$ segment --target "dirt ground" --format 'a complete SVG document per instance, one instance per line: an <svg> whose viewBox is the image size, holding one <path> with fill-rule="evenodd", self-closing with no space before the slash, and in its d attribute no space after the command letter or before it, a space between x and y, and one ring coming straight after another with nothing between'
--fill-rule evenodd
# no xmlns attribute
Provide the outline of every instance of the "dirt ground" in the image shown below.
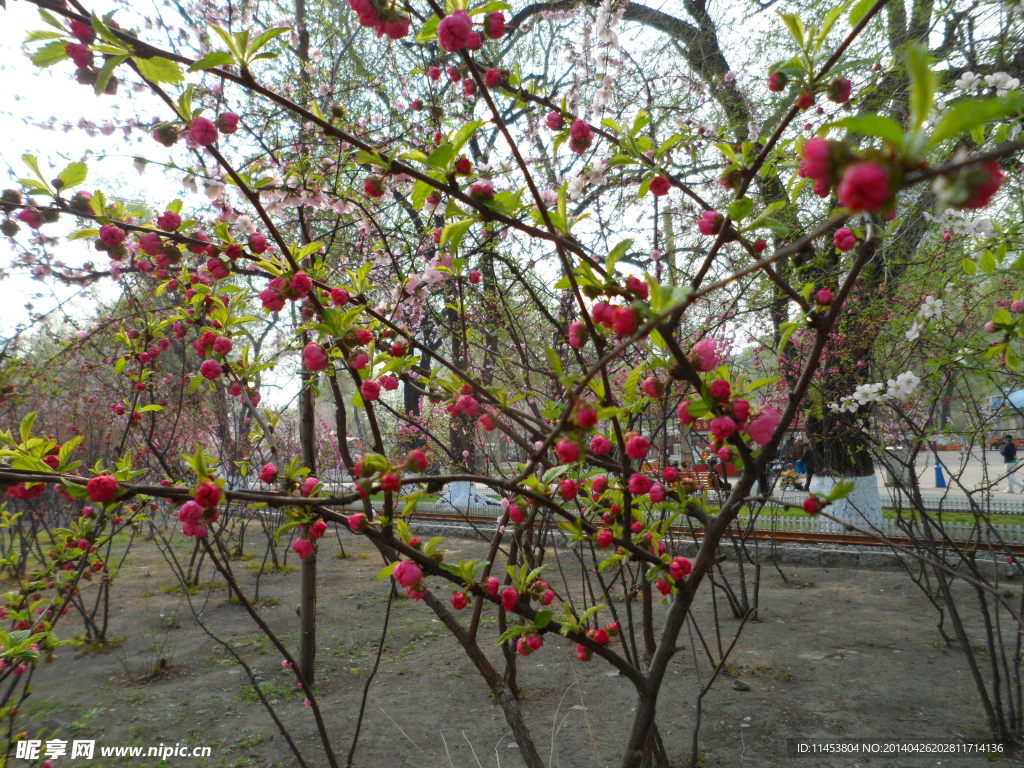
<svg viewBox="0 0 1024 768"><path fill-rule="evenodd" d="M747 624L723 674L704 700L700 744L706 766L949 766L986 764L985 759L954 757L792 758L787 751L788 739L986 740L988 736L978 697L961 652L945 646L935 628L935 612L901 571L784 567L787 583L771 568L762 572L759 620ZM36 674L19 723L37 738L94 739L103 746L176 744L212 747L210 758L56 760L54 766L293 767L297 763L236 662L205 632L154 546L143 543L131 554L114 586L111 635L120 639L119 647L85 654L70 646ZM466 657L425 605L403 598L394 603L380 668L372 684L354 766L365 768L388 766L510 768L523 765L503 716ZM617 766L635 702L630 684L602 661L578 662L570 642L548 635L543 649L520 662L525 714L540 751L552 768ZM348 752L363 687L374 660L389 592L388 582L373 580L381 561L363 541L348 536L343 560L337 542L325 539L319 556L320 600L317 693L340 764ZM242 607L229 601L223 582L217 579L190 600L210 632L235 647L258 674L263 689L316 767L326 765L303 694ZM659 704L659 724L674 765L685 766L694 723L696 697L712 668L692 625L685 632ZM295 571L262 574L259 595L262 615L294 648L300 578ZM696 621L705 643L716 648L707 590ZM259 559L232 564L252 595ZM458 555L471 558L483 551L477 542L451 541ZM739 623L728 616L722 620L722 644L727 646ZM990 765L1019 765L1019 756L989 760ZM496 638L493 610L484 627ZM491 641L492 658L501 655Z"/></svg>

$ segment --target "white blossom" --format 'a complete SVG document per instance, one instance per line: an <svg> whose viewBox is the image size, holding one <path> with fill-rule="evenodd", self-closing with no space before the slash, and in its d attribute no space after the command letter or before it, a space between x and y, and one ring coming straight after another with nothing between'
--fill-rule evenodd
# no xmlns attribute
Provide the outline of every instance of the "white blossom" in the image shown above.
<svg viewBox="0 0 1024 768"><path fill-rule="evenodd" d="M921 381L919 377L911 371L906 371L901 373L894 379L888 379L888 389L886 393L887 397L895 400L906 401L916 390Z"/></svg>
<svg viewBox="0 0 1024 768"><path fill-rule="evenodd" d="M963 90L972 91L981 86L983 77L970 71L967 71L962 74L954 83L956 87Z"/></svg>
<svg viewBox="0 0 1024 768"><path fill-rule="evenodd" d="M926 319L938 319L942 316L944 304L940 298L930 296L926 296L920 310L921 315Z"/></svg>
<svg viewBox="0 0 1024 768"><path fill-rule="evenodd" d="M991 87L995 88L997 96L1004 96L1009 92L1018 88L1020 84L1019 79L1015 78L1004 72L997 72L985 77L985 83Z"/></svg>

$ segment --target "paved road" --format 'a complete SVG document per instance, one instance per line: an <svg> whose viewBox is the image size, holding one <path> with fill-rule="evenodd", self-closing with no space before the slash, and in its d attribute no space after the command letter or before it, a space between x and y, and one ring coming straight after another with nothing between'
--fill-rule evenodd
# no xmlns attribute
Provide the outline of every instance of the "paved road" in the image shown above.
<svg viewBox="0 0 1024 768"><path fill-rule="evenodd" d="M1007 491L1007 467L997 451L975 449L971 452L961 451L941 451L937 456L945 487L941 487L936 469L936 454L919 454L914 469L926 508L969 509L969 494L979 503L986 499L991 503L992 511L1024 513L1024 493L1019 487L1012 493ZM894 503L898 489L887 483L889 473L883 467L876 465L876 475L883 506ZM1011 475L1024 483L1024 454ZM894 460L892 467L900 472L900 464Z"/></svg>

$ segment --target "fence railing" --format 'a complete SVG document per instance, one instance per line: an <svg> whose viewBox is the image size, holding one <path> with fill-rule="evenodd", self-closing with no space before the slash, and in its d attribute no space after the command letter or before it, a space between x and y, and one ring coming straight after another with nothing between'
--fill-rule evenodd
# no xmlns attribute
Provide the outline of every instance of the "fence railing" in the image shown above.
<svg viewBox="0 0 1024 768"><path fill-rule="evenodd" d="M999 541L1008 545L1024 545L1024 525L993 524L983 529L972 523L945 521L943 526L946 536L955 541ZM841 534L848 532L842 525L818 516L804 516L794 517L772 514L772 507L766 507L755 520L756 530L776 530L782 532L795 532ZM491 516L496 522L502 511L501 506L461 505L457 508L446 502L419 502L414 513L449 515L455 520L463 516ZM907 537L907 530L899 526L895 520L883 519L878 529L886 537ZM859 524L860 528L868 529L867 524Z"/></svg>

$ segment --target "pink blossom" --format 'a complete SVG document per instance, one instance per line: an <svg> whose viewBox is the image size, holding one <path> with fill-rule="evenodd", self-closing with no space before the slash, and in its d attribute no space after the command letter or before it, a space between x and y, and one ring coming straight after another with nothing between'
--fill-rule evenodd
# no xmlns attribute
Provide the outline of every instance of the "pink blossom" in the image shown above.
<svg viewBox="0 0 1024 768"><path fill-rule="evenodd" d="M216 127L213 122L206 118L200 116L193 119L190 125L188 135L195 143L201 146L209 146L216 142L218 137L218 132Z"/></svg>
<svg viewBox="0 0 1024 768"><path fill-rule="evenodd" d="M848 251L855 247L857 243L857 237L849 228L843 227L836 231L834 235L834 245L838 250L843 252Z"/></svg>
<svg viewBox="0 0 1024 768"><path fill-rule="evenodd" d="M845 170L837 190L837 197L840 204L852 212L863 211L876 211L889 201L892 193L888 174L882 166L873 162L863 162L851 165Z"/></svg>
<svg viewBox="0 0 1024 768"><path fill-rule="evenodd" d="M970 195L967 201L962 207L970 209L981 209L987 206L995 194L1000 188L1005 178L1000 165L998 161L993 160L970 170L967 174L968 186L970 190Z"/></svg>
<svg viewBox="0 0 1024 768"><path fill-rule="evenodd" d="M606 455L611 451L612 445L608 439L601 435L595 435L590 442L590 451L596 456Z"/></svg>
<svg viewBox="0 0 1024 768"><path fill-rule="evenodd" d="M43 221L40 215L36 210L29 208L23 208L15 217L15 218L33 229L39 229L42 225Z"/></svg>
<svg viewBox="0 0 1024 768"><path fill-rule="evenodd" d="M685 400L680 403L677 412L678 418L681 424L685 426L693 423L697 419L689 413L690 400Z"/></svg>
<svg viewBox="0 0 1024 768"><path fill-rule="evenodd" d="M746 425L746 432L754 441L760 445L765 445L769 442L778 426L780 421L780 416L778 412L770 408L764 408L759 416Z"/></svg>
<svg viewBox="0 0 1024 768"><path fill-rule="evenodd" d="M835 80L828 86L828 94L831 101L841 104L846 103L850 98L852 90L852 83L848 78L842 77Z"/></svg>
<svg viewBox="0 0 1024 768"><path fill-rule="evenodd" d="M100 241L109 248L116 248L123 243L127 236L125 232L115 225L104 225L100 227L99 234Z"/></svg>
<svg viewBox="0 0 1024 768"><path fill-rule="evenodd" d="M222 368L219 362L213 359L207 359L200 365L199 372L202 377L212 381L219 377L222 373Z"/></svg>
<svg viewBox="0 0 1024 768"><path fill-rule="evenodd" d="M416 469L421 472L425 471L428 463L425 453L419 449L414 449L407 455L407 463L411 465Z"/></svg>
<svg viewBox="0 0 1024 768"><path fill-rule="evenodd" d="M630 459L639 460L646 456L649 449L649 441L639 435L635 435L626 441L625 448L625 452Z"/></svg>
<svg viewBox="0 0 1024 768"><path fill-rule="evenodd" d="M711 420L710 425L710 429L715 439L720 442L725 440L736 432L737 426L735 421L731 418L727 416L720 416Z"/></svg>
<svg viewBox="0 0 1024 768"><path fill-rule="evenodd" d="M642 473L633 473L630 477L628 483L628 487L631 494L636 495L642 495L648 493L652 486L652 480Z"/></svg>
<svg viewBox="0 0 1024 768"><path fill-rule="evenodd" d="M259 476L261 481L266 484L270 484L276 481L278 470L276 465L272 463L266 463L262 469Z"/></svg>
<svg viewBox="0 0 1024 768"><path fill-rule="evenodd" d="M732 410L733 417L740 422L744 422L749 418L751 405L748 400L740 398L735 400L733 403Z"/></svg>
<svg viewBox="0 0 1024 768"><path fill-rule="evenodd" d="M501 597L502 606L506 611L510 611L514 609L518 603L520 596L518 590L510 586L502 590Z"/></svg>
<svg viewBox="0 0 1024 768"><path fill-rule="evenodd" d="M369 402L377 400L380 396L381 388L380 384L376 381L372 380L363 381L360 387L360 393L364 401Z"/></svg>
<svg viewBox="0 0 1024 768"><path fill-rule="evenodd" d="M78 43L67 43L65 46L65 53L71 58L75 65L81 69L87 68L91 66L93 59L92 54L86 45Z"/></svg>
<svg viewBox="0 0 1024 768"><path fill-rule="evenodd" d="M582 120L575 120L570 128L570 149L575 153L580 154L590 147L593 141L592 127Z"/></svg>
<svg viewBox="0 0 1024 768"><path fill-rule="evenodd" d="M696 343L692 349L689 358L690 362L697 371L704 372L710 371L715 368L719 361L719 357L717 353L717 341L712 338L704 338Z"/></svg>
<svg viewBox="0 0 1024 768"><path fill-rule="evenodd" d="M305 559L313 554L314 549L312 541L304 538L297 538L292 541L291 548L300 559Z"/></svg>
<svg viewBox="0 0 1024 768"><path fill-rule="evenodd" d="M90 479L86 485L86 491L88 496L92 501L104 503L111 501L115 498L120 489L117 479L109 475L98 475Z"/></svg>
<svg viewBox="0 0 1024 768"><path fill-rule="evenodd" d="M217 126L222 133L227 134L233 134L238 130L239 116L232 112L224 112L219 115L217 119Z"/></svg>
<svg viewBox="0 0 1024 768"><path fill-rule="evenodd" d="M318 371L326 369L328 364L328 357L324 348L320 345L314 342L310 342L303 348L303 364L308 370Z"/></svg>
<svg viewBox="0 0 1024 768"><path fill-rule="evenodd" d="M729 381L722 379L717 379L709 385L709 393L712 398L720 401L728 399L731 395L731 387Z"/></svg>
<svg viewBox="0 0 1024 768"><path fill-rule="evenodd" d="M274 289L267 289L257 294L265 310L273 312L277 312L284 308L286 302L284 296Z"/></svg>
<svg viewBox="0 0 1024 768"><path fill-rule="evenodd" d="M506 31L504 14L500 12L492 12L485 15L484 22L484 27L485 35L490 39L497 39L502 37Z"/></svg>
<svg viewBox="0 0 1024 768"><path fill-rule="evenodd" d="M647 396L655 398L661 397L664 392L664 386L662 382L654 376L649 376L642 382L641 387L642 390Z"/></svg>
<svg viewBox="0 0 1024 768"><path fill-rule="evenodd" d="M306 273L301 271L295 273L291 278L289 283L292 290L300 297L306 296L313 286L312 281Z"/></svg>
<svg viewBox="0 0 1024 768"><path fill-rule="evenodd" d="M720 213L716 211L703 211L698 222L698 229L702 235L711 236L717 234L721 229L724 222L724 216Z"/></svg>
<svg viewBox="0 0 1024 768"><path fill-rule="evenodd" d="M632 335L636 330L638 326L638 320L636 312L630 307L618 307L613 311L612 322L615 333L619 337L624 337Z"/></svg>
<svg viewBox="0 0 1024 768"><path fill-rule="evenodd" d="M688 558L680 556L674 559L670 564L669 568L672 578L678 581L688 575L692 572L692 563Z"/></svg>
<svg viewBox="0 0 1024 768"><path fill-rule="evenodd" d="M473 32L471 19L465 10L460 9L442 19L437 28L438 41L445 50L450 52L467 47L470 41L470 37Z"/></svg>
<svg viewBox="0 0 1024 768"><path fill-rule="evenodd" d="M561 439L556 446L556 453L561 464L570 464L575 462L579 459L580 453L580 449L578 444L566 439Z"/></svg>
<svg viewBox="0 0 1024 768"><path fill-rule="evenodd" d="M659 175L653 178L649 185L649 189L654 196L664 196L671 190L671 183L667 177Z"/></svg>
<svg viewBox="0 0 1024 768"><path fill-rule="evenodd" d="M256 232L249 235L248 240L249 247L252 252L258 255L263 253L269 248L265 236L260 233Z"/></svg>
<svg viewBox="0 0 1024 768"><path fill-rule="evenodd" d="M393 572L395 581L405 588L409 588L421 581L423 577L423 572L419 565L410 560L403 560L398 563Z"/></svg>

